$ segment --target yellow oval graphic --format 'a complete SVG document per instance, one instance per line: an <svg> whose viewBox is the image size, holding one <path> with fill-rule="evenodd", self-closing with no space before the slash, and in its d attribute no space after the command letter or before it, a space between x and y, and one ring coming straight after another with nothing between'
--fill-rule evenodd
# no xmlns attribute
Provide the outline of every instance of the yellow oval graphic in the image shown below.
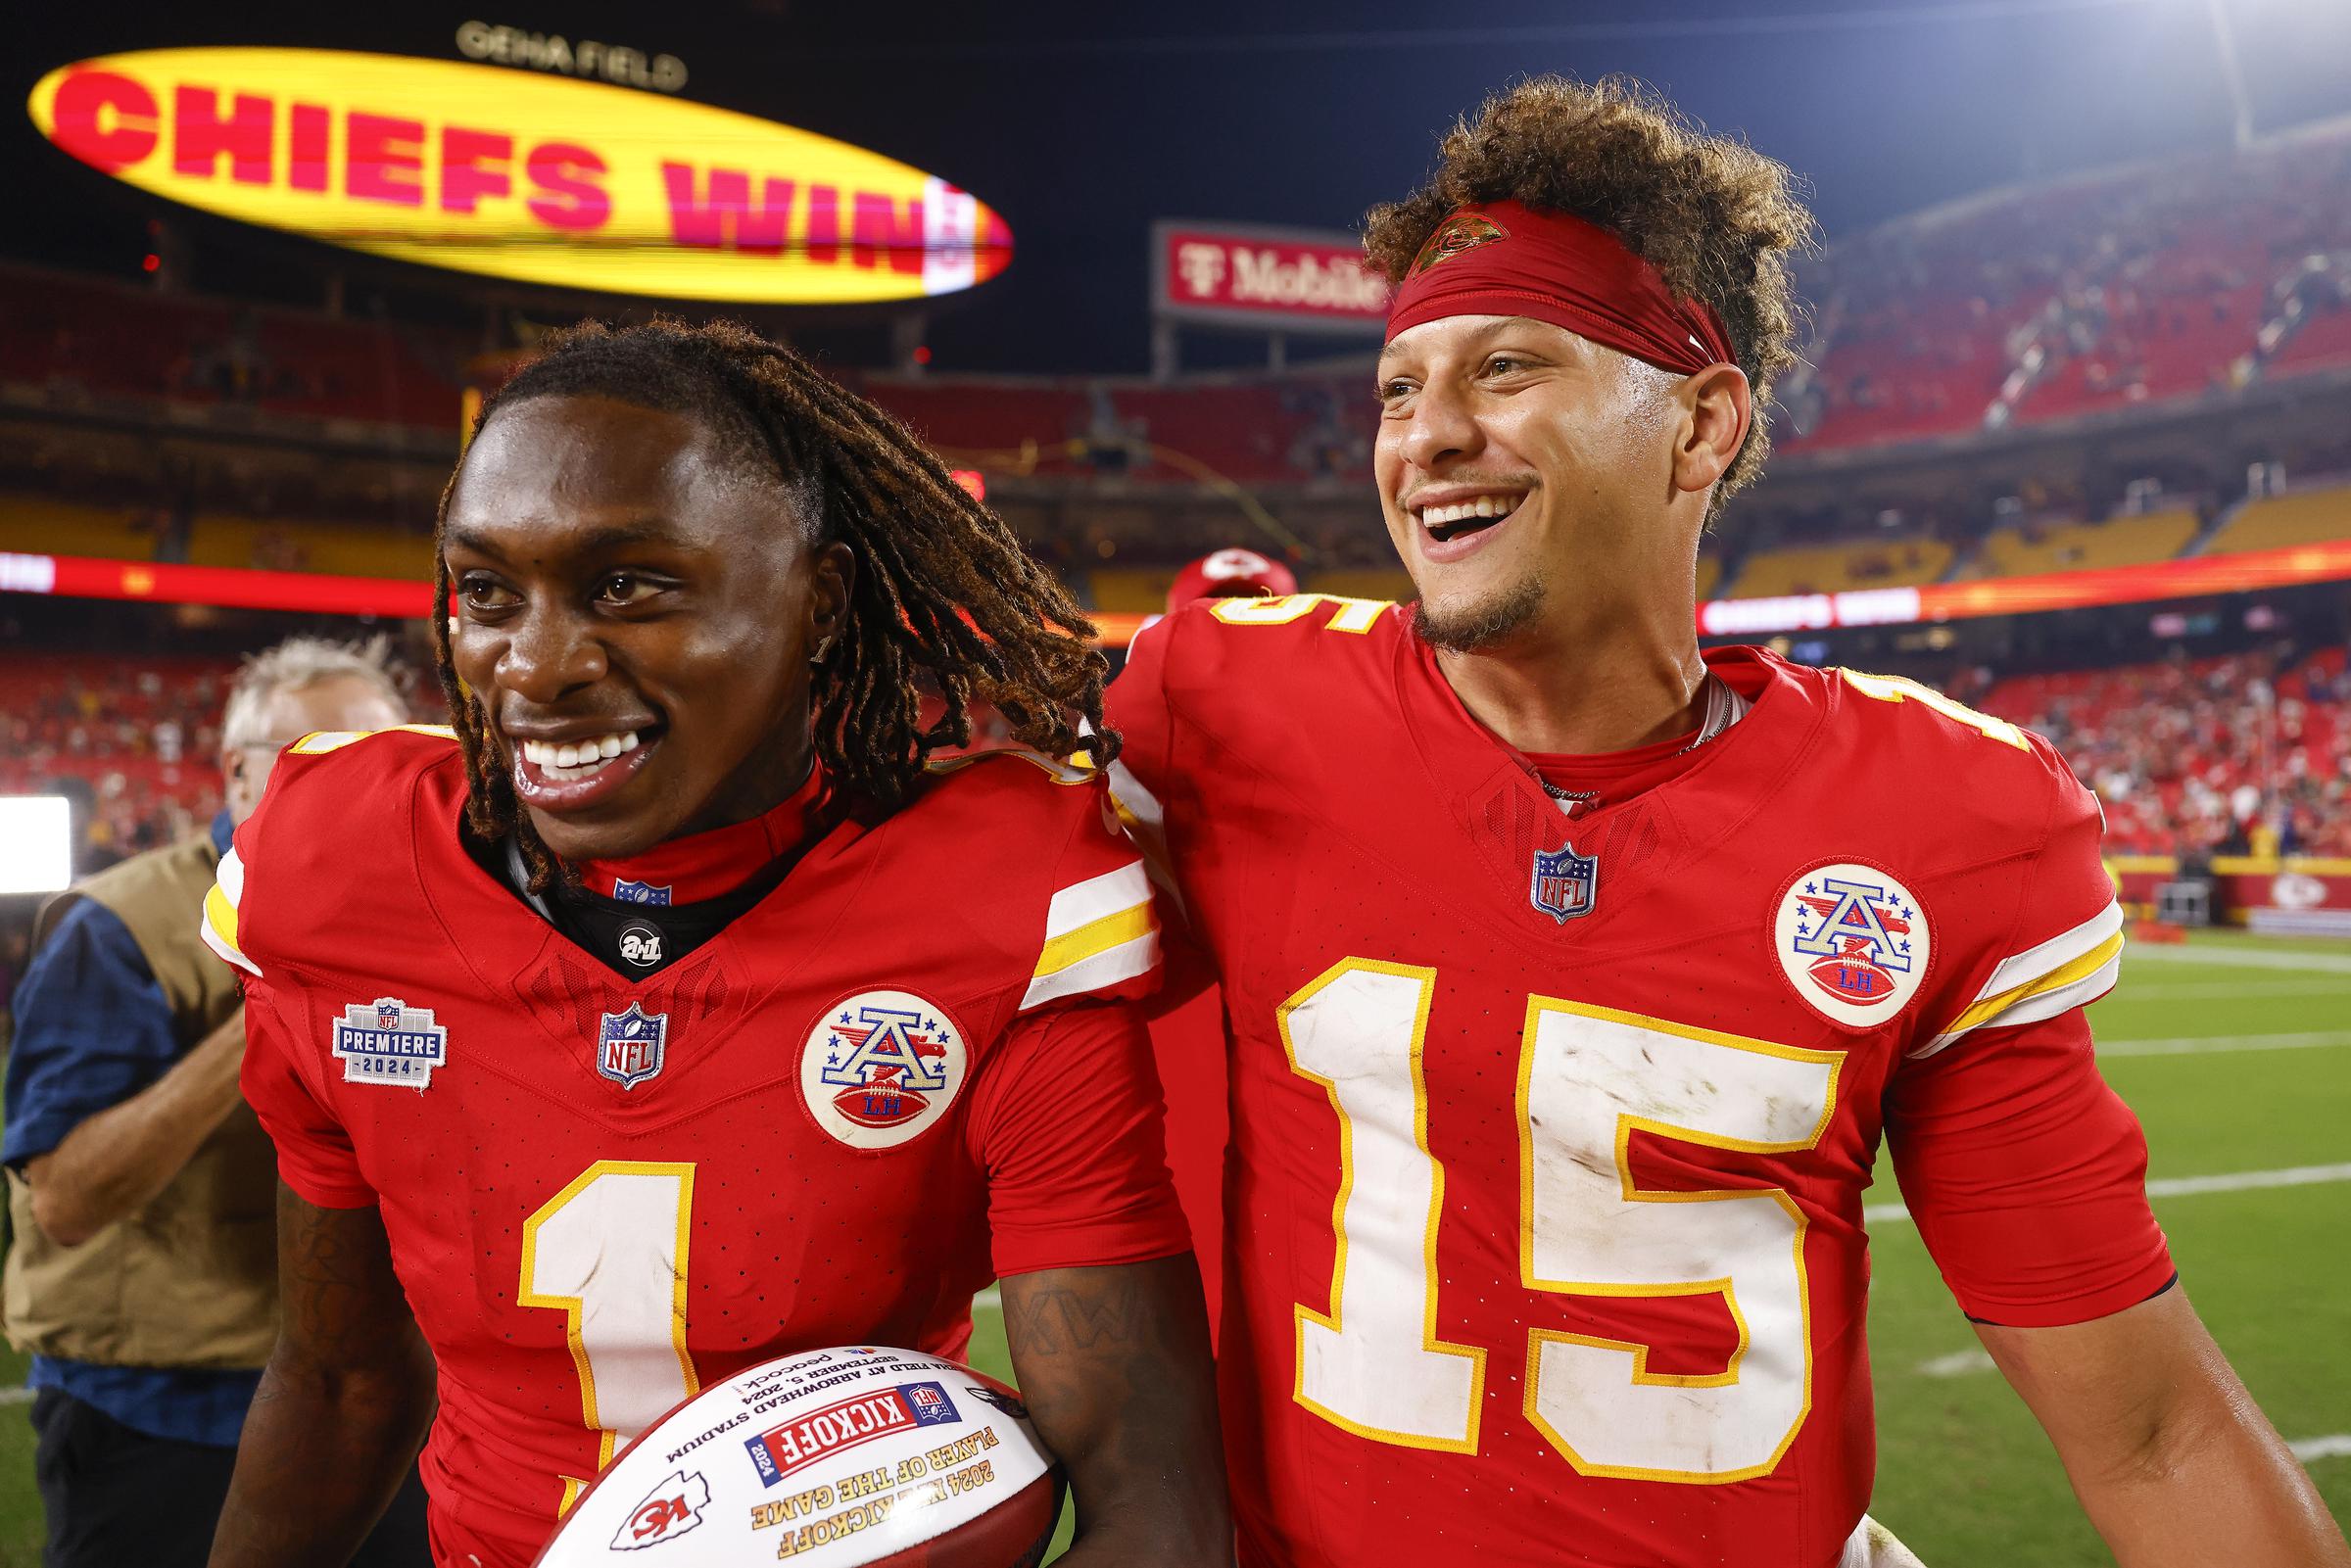
<svg viewBox="0 0 2351 1568"><path fill-rule="evenodd" d="M625 88L467 63L321 50L210 47L130 52L85 60L47 73L27 104L41 134L68 154L126 183L204 211L399 260L511 279L614 293L736 302L843 304L914 299L963 289L1000 273L1011 259L1011 232L996 213L943 180L876 153L775 121Z"/></svg>

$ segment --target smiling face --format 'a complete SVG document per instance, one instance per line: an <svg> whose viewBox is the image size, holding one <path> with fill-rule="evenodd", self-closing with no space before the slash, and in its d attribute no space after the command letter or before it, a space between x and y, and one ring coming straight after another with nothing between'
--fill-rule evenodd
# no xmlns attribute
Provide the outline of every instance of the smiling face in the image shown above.
<svg viewBox="0 0 2351 1568"><path fill-rule="evenodd" d="M1390 536L1420 595L1419 630L1435 645L1463 651L1498 646L1538 623L1569 597L1613 598L1679 547L1685 575L1696 542L1660 525L1675 497L1674 439L1680 414L1670 374L1548 323L1515 316L1464 315L1426 321L1389 342L1380 360L1381 422L1374 451L1374 472Z"/></svg>
<svg viewBox="0 0 2351 1568"><path fill-rule="evenodd" d="M781 802L803 781L811 761L809 654L841 627L852 558L843 545L819 546L789 486L731 450L699 420L596 396L544 396L499 409L469 448L448 505L443 542L456 598L454 668L483 707L501 765L543 843L564 860L623 858L683 834L750 819Z"/></svg>

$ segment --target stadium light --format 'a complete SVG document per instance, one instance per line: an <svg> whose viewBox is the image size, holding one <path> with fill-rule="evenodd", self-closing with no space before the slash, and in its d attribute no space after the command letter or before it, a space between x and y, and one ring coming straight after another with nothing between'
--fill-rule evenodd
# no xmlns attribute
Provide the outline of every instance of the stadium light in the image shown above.
<svg viewBox="0 0 2351 1568"><path fill-rule="evenodd" d="M69 800L60 794L29 796L0 796L0 894L45 893L64 889L71 881L71 813Z"/></svg>

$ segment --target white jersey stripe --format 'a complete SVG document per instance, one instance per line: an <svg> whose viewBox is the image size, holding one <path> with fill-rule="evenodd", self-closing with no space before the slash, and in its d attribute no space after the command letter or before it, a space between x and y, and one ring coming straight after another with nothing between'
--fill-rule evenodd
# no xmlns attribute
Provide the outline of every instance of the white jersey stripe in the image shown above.
<svg viewBox="0 0 2351 1568"><path fill-rule="evenodd" d="M1048 1002L1100 989L1149 973L1159 962L1159 935L1157 928L1052 973L1033 977L1018 1009L1024 1012Z"/></svg>
<svg viewBox="0 0 2351 1568"><path fill-rule="evenodd" d="M232 845L222 856L216 868L216 881L231 907L241 909L241 900L245 875L240 856Z"/></svg>
<svg viewBox="0 0 2351 1568"><path fill-rule="evenodd" d="M2074 1008L2088 1005L2111 991L2119 978L2121 961L2119 952L2094 971L2071 983L2024 996L1999 1013L1962 1028L1940 1035L1912 1054L1913 1060L1932 1056L1968 1034L1982 1028L2006 1028L2058 1017Z"/></svg>
<svg viewBox="0 0 2351 1568"><path fill-rule="evenodd" d="M2036 946L2000 962L1975 1000L1984 1001L2041 977L2091 951L2123 928L2124 917L2119 903L2112 902L2089 920Z"/></svg>
<svg viewBox="0 0 2351 1568"><path fill-rule="evenodd" d="M1049 943L1103 919L1150 901L1150 884L1143 863L1139 858L1116 870L1065 887L1053 894L1048 911L1045 937Z"/></svg>

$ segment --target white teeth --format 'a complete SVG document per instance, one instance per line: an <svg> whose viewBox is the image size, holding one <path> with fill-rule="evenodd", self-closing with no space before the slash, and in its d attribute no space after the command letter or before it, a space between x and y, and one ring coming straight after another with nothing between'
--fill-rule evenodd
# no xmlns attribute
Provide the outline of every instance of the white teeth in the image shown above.
<svg viewBox="0 0 2351 1568"><path fill-rule="evenodd" d="M1482 495L1463 502L1423 508L1417 513L1424 526L1439 527L1474 518L1489 518L1505 516L1513 511L1523 497L1518 495Z"/></svg>
<svg viewBox="0 0 2351 1568"><path fill-rule="evenodd" d="M637 748L641 743L638 734L632 731L572 742L559 743L531 739L521 740L520 747L524 759L551 773L583 777L595 771L607 761Z"/></svg>

